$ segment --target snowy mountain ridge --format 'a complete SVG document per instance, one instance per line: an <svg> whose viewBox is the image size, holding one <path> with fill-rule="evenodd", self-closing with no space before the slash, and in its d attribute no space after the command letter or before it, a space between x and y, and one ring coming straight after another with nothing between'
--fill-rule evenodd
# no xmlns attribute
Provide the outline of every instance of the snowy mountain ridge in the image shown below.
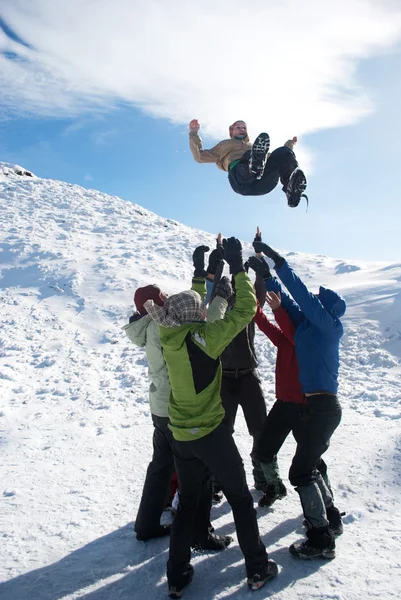
<svg viewBox="0 0 401 600"><path fill-rule="evenodd" d="M5 600L90 598L94 600L142 597L137 588L149 586L148 598L163 598L166 594L164 573L167 543L159 540L153 546L136 543L130 523L134 519L151 450L152 429L147 398L147 364L142 350L129 344L121 329L133 309L132 295L137 286L156 282L170 294L189 287L192 273L191 253L198 244L214 245L215 235L192 229L120 198L62 182L38 178L22 167L0 162L0 294L1 478L2 508L0 522L2 545L0 567L0 594ZM300 535L299 499L294 491L275 511L261 514L259 521L263 538L283 572L258 598L270 595L276 599L312 598L396 598L401 588L399 543L400 519L393 516L400 490L398 421L401 417L401 263L365 262L288 251L282 253L313 292L322 283L344 294L348 305L342 344L341 393L345 416L327 456L339 506L347 511L346 531L339 543L338 559L321 567L294 563L285 548ZM194 559L195 569L201 573L188 592L188 599L249 597L243 583L241 556L237 543L223 555ZM274 399L274 350L260 333L256 344L268 407ZM250 442L241 414L235 436L248 470ZM226 502L222 511L214 507L217 525L226 533L233 532L232 517ZM279 457L284 478L294 445L288 440ZM145 575L150 560L157 576L155 585ZM244 256L252 254L252 231L244 245ZM373 543L381 549L380 557L370 555ZM363 564L364 570L359 579L352 574Z"/></svg>

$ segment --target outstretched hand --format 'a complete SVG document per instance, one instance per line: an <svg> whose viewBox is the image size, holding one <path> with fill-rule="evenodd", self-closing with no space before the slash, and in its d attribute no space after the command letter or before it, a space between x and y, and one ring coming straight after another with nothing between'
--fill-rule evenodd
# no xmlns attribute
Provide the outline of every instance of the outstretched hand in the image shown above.
<svg viewBox="0 0 401 600"><path fill-rule="evenodd" d="M223 239L224 256L226 261L229 265L230 269L230 273L234 275L244 270L243 260L242 255L242 247L240 241L234 237L231 237L227 239Z"/></svg>
<svg viewBox="0 0 401 600"><path fill-rule="evenodd" d="M193 253L193 257L194 275L196 277L205 277L207 273L206 274L205 267L205 253L209 251L209 246L201 245L196 248Z"/></svg>
<svg viewBox="0 0 401 600"><path fill-rule="evenodd" d="M249 267L265 280L271 276L270 270L265 260L261 257L251 256L248 260Z"/></svg>
<svg viewBox="0 0 401 600"><path fill-rule="evenodd" d="M189 126L190 132L198 132L200 128L200 125L197 119L194 119L190 121Z"/></svg>
<svg viewBox="0 0 401 600"><path fill-rule="evenodd" d="M273 311L277 310L281 305L281 294L278 290L277 294L272 291L266 293L266 301L269 305L272 310Z"/></svg>

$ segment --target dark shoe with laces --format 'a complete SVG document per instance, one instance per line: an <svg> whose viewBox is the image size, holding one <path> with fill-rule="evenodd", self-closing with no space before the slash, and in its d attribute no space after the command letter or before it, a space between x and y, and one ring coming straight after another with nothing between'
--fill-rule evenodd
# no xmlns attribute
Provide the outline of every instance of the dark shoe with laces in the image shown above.
<svg viewBox="0 0 401 600"><path fill-rule="evenodd" d="M272 506L275 501L282 499L287 496L287 491L285 485L280 478L276 483L272 484L268 484L265 489L265 493L259 501L258 503L259 507L263 507L267 508Z"/></svg>
<svg viewBox="0 0 401 600"><path fill-rule="evenodd" d="M232 536L221 536L214 533L209 533L208 537L204 540L195 543L190 546L195 551L219 551L224 550L230 545L233 540Z"/></svg>
<svg viewBox="0 0 401 600"><path fill-rule="evenodd" d="M155 538L160 538L171 534L171 524L167 524L165 525L161 525L156 529L152 532L150 532L146 534L137 533L136 535L136 539L140 541L144 541L145 542Z"/></svg>
<svg viewBox="0 0 401 600"><path fill-rule="evenodd" d="M284 185L283 190L287 197L288 207L297 207L303 196L306 200L308 206L308 198L304 192L307 186L307 181L304 172L297 166L292 173L286 185Z"/></svg>
<svg viewBox="0 0 401 600"><path fill-rule="evenodd" d="M267 560L266 564L260 573L255 574L247 579L247 583L249 588L254 591L259 589L265 585L270 580L277 576L278 572L278 568L276 563L272 560Z"/></svg>
<svg viewBox="0 0 401 600"><path fill-rule="evenodd" d="M299 543L295 543L290 546L289 551L295 557L308 560L318 558L331 559L335 559L335 543L333 531L328 527L323 527L317 528L313 527L306 532L308 538L307 541Z"/></svg>
<svg viewBox="0 0 401 600"><path fill-rule="evenodd" d="M169 598L174 599L178 599L182 598L184 592L184 588L191 583L194 573L194 569L192 565L188 564L187 568L183 571L181 579L180 577L180 582L175 585L170 585L169 583L168 590L168 594Z"/></svg>
<svg viewBox="0 0 401 600"><path fill-rule="evenodd" d="M267 159L267 155L269 151L270 145L270 139L268 133L261 133L255 140L251 150L251 155L249 161L249 172L255 174L257 179L261 179L262 178Z"/></svg>

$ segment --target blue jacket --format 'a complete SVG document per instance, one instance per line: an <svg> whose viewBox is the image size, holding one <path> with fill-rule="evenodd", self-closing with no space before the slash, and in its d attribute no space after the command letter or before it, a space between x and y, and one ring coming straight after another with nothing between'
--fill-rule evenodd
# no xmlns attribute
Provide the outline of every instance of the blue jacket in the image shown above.
<svg viewBox="0 0 401 600"><path fill-rule="evenodd" d="M299 367L299 376L302 386L303 393L328 392L336 394L338 390L339 350L339 341L343 334L343 328L340 318L345 312L346 306L344 299L335 292L321 286L318 295L311 294L286 261L281 267L276 269L277 274L290 293L292 298L282 290L280 284L276 279L270 278L266 280L266 290L271 291L281 291L282 303L296 327L295 337L296 351Z"/></svg>

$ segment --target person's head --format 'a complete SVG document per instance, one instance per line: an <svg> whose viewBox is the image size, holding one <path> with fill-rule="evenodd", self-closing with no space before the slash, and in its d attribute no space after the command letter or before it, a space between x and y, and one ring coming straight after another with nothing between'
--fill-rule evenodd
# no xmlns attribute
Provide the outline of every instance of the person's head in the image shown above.
<svg viewBox="0 0 401 600"><path fill-rule="evenodd" d="M241 139L241 140L246 138L248 134L247 133L247 126L245 122L241 120L238 120L233 123L229 128L229 132L230 138Z"/></svg>
<svg viewBox="0 0 401 600"><path fill-rule="evenodd" d="M148 300L153 300L155 304L159 306L163 306L168 297L157 285L153 284L153 285L144 286L137 289L134 295L134 301L137 309L139 313L143 315L148 314L143 304Z"/></svg>
<svg viewBox="0 0 401 600"><path fill-rule="evenodd" d="M178 327L185 323L200 321L204 321L206 317L206 307L200 295L195 290L188 290L169 296L162 307L155 305L155 303L149 302L146 305L146 309L149 315L160 325L167 327Z"/></svg>
<svg viewBox="0 0 401 600"><path fill-rule="evenodd" d="M332 290L326 287L320 286L318 291L317 297L323 306L330 314L332 316L336 318L341 318L344 314L346 310L346 304L344 298Z"/></svg>

